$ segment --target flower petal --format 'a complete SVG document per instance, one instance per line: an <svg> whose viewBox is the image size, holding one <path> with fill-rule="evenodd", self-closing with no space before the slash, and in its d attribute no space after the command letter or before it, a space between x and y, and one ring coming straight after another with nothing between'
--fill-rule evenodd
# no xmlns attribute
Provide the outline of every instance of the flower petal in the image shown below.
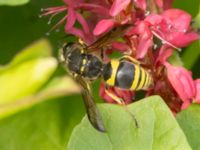
<svg viewBox="0 0 200 150"><path fill-rule="evenodd" d="M170 20L169 24L173 24L171 25L176 28L178 31L182 31L187 30L190 25L191 17L191 15L182 10L178 9L169 9L165 11L164 11L162 15L163 17L164 18Z"/></svg>
<svg viewBox="0 0 200 150"><path fill-rule="evenodd" d="M147 37L142 36L139 42L139 44L137 48L137 53L136 58L140 59L143 58L146 54L148 50L153 44L152 39L150 38L145 38Z"/></svg>
<svg viewBox="0 0 200 150"><path fill-rule="evenodd" d="M157 55L155 64L159 63L164 64L167 60L172 54L173 53L173 49L169 48L167 48L167 45L162 45L162 47L160 48L158 56Z"/></svg>
<svg viewBox="0 0 200 150"><path fill-rule="evenodd" d="M137 7L138 7L143 10L146 10L146 0L134 0L135 4L136 2Z"/></svg>
<svg viewBox="0 0 200 150"><path fill-rule="evenodd" d="M174 0L163 0L163 6L164 10L166 10L172 7L172 4Z"/></svg>
<svg viewBox="0 0 200 150"><path fill-rule="evenodd" d="M165 65L167 68L167 76L171 84L179 96L182 100L184 102L186 102L192 99L196 94L196 90L194 82L192 78L191 72L182 67L175 67L167 63Z"/></svg>
<svg viewBox="0 0 200 150"><path fill-rule="evenodd" d="M200 79L196 79L198 80L195 80L196 91L196 95L194 101L198 103L200 103Z"/></svg>
<svg viewBox="0 0 200 150"><path fill-rule="evenodd" d="M130 49L128 45L124 43L120 42L112 42L112 48L115 49L119 50L121 52L125 52L129 50Z"/></svg>
<svg viewBox="0 0 200 150"><path fill-rule="evenodd" d="M155 1L157 5L158 6L162 8L163 6L163 0L155 0Z"/></svg>
<svg viewBox="0 0 200 150"><path fill-rule="evenodd" d="M107 8L100 5L98 5L90 3L82 3L78 6L82 9L87 10L91 12L93 12L99 15L101 15L105 17L109 17L110 16L109 13L109 9L107 9Z"/></svg>
<svg viewBox="0 0 200 150"><path fill-rule="evenodd" d="M65 32L69 34L72 34L82 39L84 39L84 34L82 30L81 29L73 28L75 27L70 28L66 28L65 26Z"/></svg>
<svg viewBox="0 0 200 150"><path fill-rule="evenodd" d="M188 108L191 103L190 101L187 101L183 102L183 103L181 107L181 110L183 110L187 108L187 106Z"/></svg>
<svg viewBox="0 0 200 150"><path fill-rule="evenodd" d="M110 15L114 17L115 16L120 13L123 9L127 9L126 8L130 2L130 0L114 0L113 4L112 5L109 14L110 12Z"/></svg>
<svg viewBox="0 0 200 150"><path fill-rule="evenodd" d="M112 19L103 19L105 20L101 20L100 23L99 21L93 31L93 34L97 36L98 35L100 35L109 31L114 27L115 23Z"/></svg>
<svg viewBox="0 0 200 150"><path fill-rule="evenodd" d="M87 34L91 33L90 32L89 27L86 20L83 18L83 16L78 13L76 13L77 20L79 21L83 28L83 31Z"/></svg>
<svg viewBox="0 0 200 150"><path fill-rule="evenodd" d="M170 33L165 35L168 42L172 43L172 44L177 46L178 47L185 47L192 43L194 41L199 39L199 35L197 33L193 32L186 33L174 32L175 33Z"/></svg>
<svg viewBox="0 0 200 150"><path fill-rule="evenodd" d="M72 8L68 8L68 11L67 22L65 26L65 30L67 30L73 27L75 23L76 19L76 13L74 9Z"/></svg>

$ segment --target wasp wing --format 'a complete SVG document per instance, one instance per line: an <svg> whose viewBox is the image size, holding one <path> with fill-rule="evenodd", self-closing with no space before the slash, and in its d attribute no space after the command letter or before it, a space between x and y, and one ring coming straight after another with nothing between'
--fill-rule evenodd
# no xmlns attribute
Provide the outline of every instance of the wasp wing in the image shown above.
<svg viewBox="0 0 200 150"><path fill-rule="evenodd" d="M82 91L82 95L86 109L88 118L91 123L93 126L93 127L102 132L105 132L105 130L102 119L94 101L91 91L90 86L82 77L77 75L77 76L73 78L79 83L80 86L81 84Z"/></svg>
<svg viewBox="0 0 200 150"><path fill-rule="evenodd" d="M124 32L126 32L126 30L131 26L127 24L127 25L122 26L113 28L113 29L101 37L96 41L94 43L87 47L88 52L92 52L97 50L98 49L102 47L107 47L111 46L112 41L116 40L115 39L123 36Z"/></svg>

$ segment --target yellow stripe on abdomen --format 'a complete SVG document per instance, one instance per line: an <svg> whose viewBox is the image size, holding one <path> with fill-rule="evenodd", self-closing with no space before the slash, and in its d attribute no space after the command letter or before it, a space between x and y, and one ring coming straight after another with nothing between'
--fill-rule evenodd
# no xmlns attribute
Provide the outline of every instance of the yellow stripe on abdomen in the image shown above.
<svg viewBox="0 0 200 150"><path fill-rule="evenodd" d="M141 80L140 80L140 83L138 83L139 85L136 90L139 90L142 89L144 85L146 74L145 70L143 68L140 68L141 69L141 73L140 76L141 76ZM138 82L139 82L139 81Z"/></svg>
<svg viewBox="0 0 200 150"><path fill-rule="evenodd" d="M136 90L139 79L140 73L140 69L138 65L134 65L135 68L134 79L130 90Z"/></svg>
<svg viewBox="0 0 200 150"><path fill-rule="evenodd" d="M106 81L107 84L111 86L114 86L115 84L115 79L117 71L119 65L119 61L115 60L113 60L109 63L111 63L112 73L111 72L111 77L107 80Z"/></svg>
<svg viewBox="0 0 200 150"><path fill-rule="evenodd" d="M141 88L145 90L145 89L149 89L148 88L152 83L152 78L148 72L146 72L146 81L143 87Z"/></svg>

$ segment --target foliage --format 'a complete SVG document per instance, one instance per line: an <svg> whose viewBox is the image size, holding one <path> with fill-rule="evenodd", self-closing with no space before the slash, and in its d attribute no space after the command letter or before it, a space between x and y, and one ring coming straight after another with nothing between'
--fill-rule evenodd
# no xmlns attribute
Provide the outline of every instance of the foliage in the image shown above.
<svg viewBox="0 0 200 150"><path fill-rule="evenodd" d="M80 124L75 128L70 139L68 150L78 150L80 149L85 150L94 150L92 149L101 150L109 150L113 149L118 150L124 149L125 150L164 150L168 149L185 150L191 149L186 140L185 136L178 125L172 114L161 98L157 96L153 96L139 101L139 102L129 105L127 109L123 107L106 104L100 105L100 109L102 114L106 129L106 133L101 133L92 128L87 118L84 118ZM136 126L132 115L134 115L138 123L138 129Z"/></svg>
<svg viewBox="0 0 200 150"><path fill-rule="evenodd" d="M200 140L199 141L200 125L200 109L199 105L195 104L192 104L188 109L181 112L177 115L177 119L181 127L185 133L185 134L190 145L191 145L192 149L196 150L200 149L200 144L199 146Z"/></svg>
<svg viewBox="0 0 200 150"><path fill-rule="evenodd" d="M133 120L128 112L122 107L109 104L98 104L108 133L99 133L92 128L86 117L79 123L84 114L84 108L79 89L73 81L59 65L56 58L58 49L66 39L63 32L58 33L52 32L47 40L39 40L50 28L47 24L47 18L39 18L40 9L49 6L60 5L61 1L51 1L43 0L39 1L33 0L0 0L1 9L0 10L0 34L0 86L0 149L5 150L59 150L67 149L67 144L69 149L85 148L102 149L121 148L133 146L136 150L145 147L145 149L178 149L192 149L196 150L200 149L200 144L198 136L200 124L199 113L200 109L199 105L193 104L187 109L177 115L177 119L179 126L166 106L159 97L150 97L130 105L128 108L135 116L139 124L139 128L136 128ZM195 77L199 77L199 40L183 50L180 55L183 61L183 65L192 70ZM185 10L190 13L197 21L196 27L199 27L199 14L197 14L199 4L199 0L187 1L182 2L175 0L174 6ZM175 54L171 59L172 63L182 66L179 55ZM94 84L94 91L95 99L99 100L98 93L98 85ZM36 73L33 68L40 71ZM25 45L31 45L24 49ZM12 7L19 4L21 6ZM71 40L68 36L67 40Z"/></svg>
<svg viewBox="0 0 200 150"><path fill-rule="evenodd" d="M58 96L65 95L70 93L74 93L79 91L79 89L72 80L68 77L59 77L51 79L52 74L56 71L57 67L57 62L55 58L51 56L51 49L47 40L41 40L36 43L26 48L14 58L14 60L9 64L1 67L0 70L1 75L0 78L1 89L0 92L0 119L6 116L14 113L20 110L31 106L48 98L52 98Z"/></svg>
<svg viewBox="0 0 200 150"><path fill-rule="evenodd" d="M29 2L29 0L0 0L0 5L11 5L9 6L21 5L25 4Z"/></svg>

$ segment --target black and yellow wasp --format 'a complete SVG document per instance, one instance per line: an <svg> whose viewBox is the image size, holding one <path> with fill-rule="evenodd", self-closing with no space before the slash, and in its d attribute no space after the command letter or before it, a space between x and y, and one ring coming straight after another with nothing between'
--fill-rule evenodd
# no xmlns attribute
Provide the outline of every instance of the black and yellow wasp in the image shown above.
<svg viewBox="0 0 200 150"><path fill-rule="evenodd" d="M73 43L69 43L64 46L62 50L61 57L68 71L72 76L80 85L82 88L82 94L86 108L89 120L94 127L98 130L104 132L105 130L100 114L93 100L92 94L90 86L90 82L102 77L107 87L111 86L110 87L114 86L122 89L133 90L137 90L146 89L151 86L153 82L152 78L150 74L147 70L140 66L140 62L127 55L126 55L119 59L111 59L111 61L107 63L103 63L101 59L97 56L91 53L93 51L96 49L102 49L104 46L107 47L111 40L115 39L123 29L117 28L108 33L93 44L89 46L87 46L82 42ZM124 104L122 99L112 94L106 89L106 93L119 104Z"/></svg>

